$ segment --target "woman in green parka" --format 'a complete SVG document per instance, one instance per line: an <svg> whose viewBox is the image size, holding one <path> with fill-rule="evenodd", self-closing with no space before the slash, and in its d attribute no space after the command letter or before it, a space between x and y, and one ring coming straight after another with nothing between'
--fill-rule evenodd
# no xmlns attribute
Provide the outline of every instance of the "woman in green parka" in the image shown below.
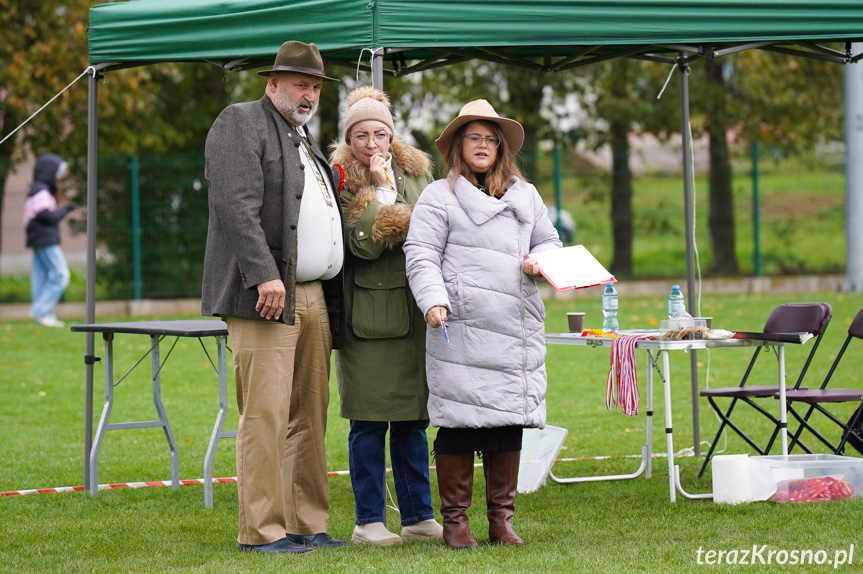
<svg viewBox="0 0 863 574"><path fill-rule="evenodd" d="M442 527L434 520L429 479L428 416L427 407L428 391L425 372L425 321L408 287L402 246L408 231L412 207L427 184L433 180L429 155L395 138L389 99L382 91L369 87L359 87L348 95L344 140L334 146L331 161L343 174L344 183L340 193L346 236L345 280L348 327L344 347L335 353L341 416L350 420L349 464L356 509L356 525L352 537L353 542L381 545L399 544L404 539L442 539ZM401 536L386 529L386 478L385 437L390 430L390 453L402 527Z"/></svg>

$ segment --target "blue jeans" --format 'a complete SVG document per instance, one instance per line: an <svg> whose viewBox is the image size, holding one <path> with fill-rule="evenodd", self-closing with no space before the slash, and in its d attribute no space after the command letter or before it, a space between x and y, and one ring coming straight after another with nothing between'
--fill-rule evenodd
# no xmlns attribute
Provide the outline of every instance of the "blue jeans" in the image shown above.
<svg viewBox="0 0 863 574"><path fill-rule="evenodd" d="M62 296L70 280L70 271L63 253L59 245L34 248L31 276L31 314L35 319L45 318L56 319L53 309Z"/></svg>
<svg viewBox="0 0 863 574"><path fill-rule="evenodd" d="M349 438L349 464L356 509L356 525L385 521L385 484L386 478L385 455L385 437L389 426L390 432L390 452L394 477L396 496L403 526L434 518L430 489L429 468L429 449L426 434L429 420L409 421L363 421L351 420Z"/></svg>

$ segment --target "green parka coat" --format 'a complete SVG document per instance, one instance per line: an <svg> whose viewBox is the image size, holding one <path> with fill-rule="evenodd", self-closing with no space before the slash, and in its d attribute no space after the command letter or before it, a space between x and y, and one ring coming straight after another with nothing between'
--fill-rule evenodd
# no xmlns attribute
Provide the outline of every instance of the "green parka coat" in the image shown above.
<svg viewBox="0 0 863 574"><path fill-rule="evenodd" d="M345 221L345 288L347 319L347 331L344 347L336 352L336 371L340 400L340 415L345 419L371 421L428 420L427 402L428 396L425 366L426 322L415 302L407 282L402 244L406 238L413 206L426 186L433 181L429 155L396 139L392 142L393 168L398 199L394 205L384 205L376 199L376 189L369 168L356 159L345 142L338 143L332 155L330 163L342 165L345 176L344 187L339 197Z"/></svg>

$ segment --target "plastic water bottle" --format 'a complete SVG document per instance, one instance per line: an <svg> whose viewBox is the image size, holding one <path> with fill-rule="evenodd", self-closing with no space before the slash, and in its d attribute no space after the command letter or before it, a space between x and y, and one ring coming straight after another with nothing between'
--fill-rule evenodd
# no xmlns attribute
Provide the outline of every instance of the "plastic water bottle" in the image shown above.
<svg viewBox="0 0 863 574"><path fill-rule="evenodd" d="M608 331L616 331L620 328L617 317L618 311L618 294L613 284L607 284L602 295L602 310L604 318L603 325L603 330Z"/></svg>
<svg viewBox="0 0 863 574"><path fill-rule="evenodd" d="M670 319L686 313L685 303L685 299L680 290L679 285L673 285L672 290L668 298L668 316Z"/></svg>

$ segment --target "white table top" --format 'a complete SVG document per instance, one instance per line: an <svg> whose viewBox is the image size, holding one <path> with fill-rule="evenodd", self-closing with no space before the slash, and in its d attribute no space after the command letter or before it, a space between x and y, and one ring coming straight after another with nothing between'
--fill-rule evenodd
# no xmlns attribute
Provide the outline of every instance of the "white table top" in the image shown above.
<svg viewBox="0 0 863 574"><path fill-rule="evenodd" d="M674 340L644 339L637 342L636 347L641 349L662 350L678 350L767 346L784 345L785 343L752 339L734 339L712 340L695 339L689 340ZM603 337L590 335L585 337L578 333L546 333L546 342L552 344L559 344L598 347L611 347L614 339L610 337ZM619 331L620 335L659 335L659 330L631 330L629 331Z"/></svg>

